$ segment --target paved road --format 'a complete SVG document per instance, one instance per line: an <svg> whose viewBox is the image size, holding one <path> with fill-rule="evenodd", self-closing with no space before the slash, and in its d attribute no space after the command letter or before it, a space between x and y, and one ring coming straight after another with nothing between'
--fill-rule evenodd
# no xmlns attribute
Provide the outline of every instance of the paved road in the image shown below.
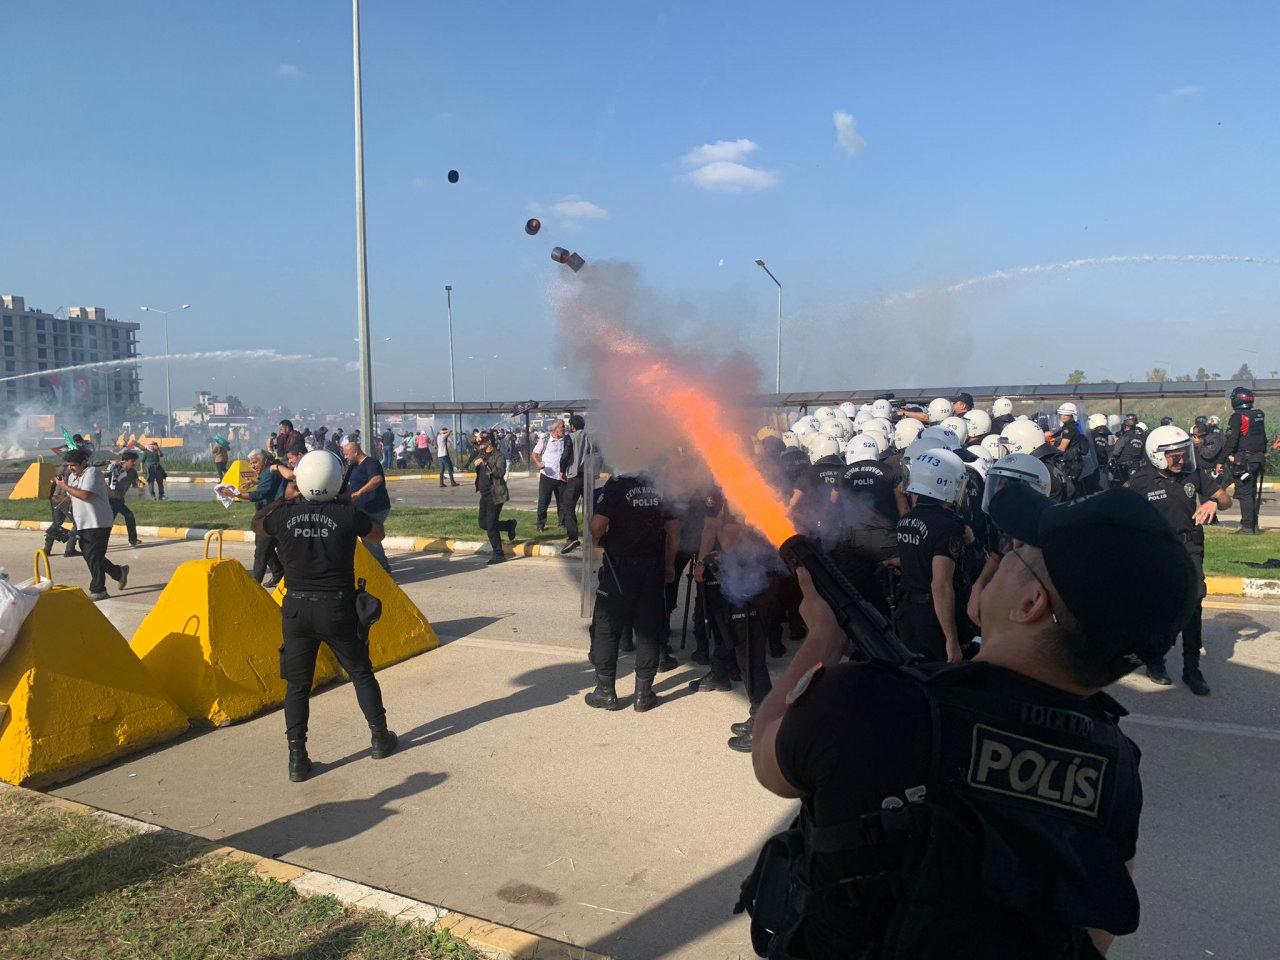
<svg viewBox="0 0 1280 960"><path fill-rule="evenodd" d="M445 645L380 673L392 722L407 749L375 764L349 685L326 690L315 698L311 743L321 774L302 786L287 783L281 717L277 711L228 729L198 734L68 784L56 791L66 796L572 942L625 959L727 960L750 956L746 923L728 912L760 842L787 820L792 807L758 789L747 759L724 748L728 725L746 713L742 693L687 695L683 683L696 672L687 664L658 680L669 700L651 714L599 714L580 703L592 680L585 662L586 626L576 615L577 561L523 560L488 569L479 559L414 556L394 559L398 580L436 625ZM1142 747L1146 805L1137 869L1144 907L1142 929L1115 946L1112 957L1202 960L1208 956L1271 960L1280 937L1275 891L1280 884L1280 826L1273 807L1280 792L1280 605L1218 600L1207 610L1205 668L1215 694L1204 700L1136 678L1125 682L1116 695L1133 713L1126 728ZM135 565L129 593L102 606L128 636L180 562L198 555L199 543L149 543L137 550L112 550ZM25 572L38 534L0 533L0 564ZM63 582L87 584L83 564L55 558L55 575ZM228 543L228 554L247 561L249 551Z"/></svg>

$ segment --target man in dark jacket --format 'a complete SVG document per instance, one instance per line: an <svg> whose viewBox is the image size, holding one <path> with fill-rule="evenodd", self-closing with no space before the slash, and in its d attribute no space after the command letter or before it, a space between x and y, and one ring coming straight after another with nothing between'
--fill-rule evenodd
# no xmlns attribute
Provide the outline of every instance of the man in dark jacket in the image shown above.
<svg viewBox="0 0 1280 960"><path fill-rule="evenodd" d="M236 495L235 499L253 503L259 512L283 497L287 479L279 472L278 465L266 451L260 449L250 452L249 464L257 473L258 481L254 490ZM276 539L268 535L255 533L255 554L252 575L256 582L261 583L269 567L273 576L263 585L269 589L283 576L284 568L278 555Z"/></svg>

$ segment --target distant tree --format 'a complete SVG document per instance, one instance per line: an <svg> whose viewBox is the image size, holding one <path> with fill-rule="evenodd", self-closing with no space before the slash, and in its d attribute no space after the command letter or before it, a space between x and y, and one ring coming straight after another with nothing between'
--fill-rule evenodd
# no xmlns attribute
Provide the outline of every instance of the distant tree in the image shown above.
<svg viewBox="0 0 1280 960"><path fill-rule="evenodd" d="M1221 374L1217 372L1213 372L1215 373L1210 374L1210 379L1219 380L1223 379Z"/></svg>
<svg viewBox="0 0 1280 960"><path fill-rule="evenodd" d="M1194 379L1191 374L1181 374L1174 378L1175 382L1190 382Z"/></svg>
<svg viewBox="0 0 1280 960"><path fill-rule="evenodd" d="M1068 384L1079 384L1085 382L1086 378L1084 371L1077 369L1067 375L1065 382Z"/></svg>
<svg viewBox="0 0 1280 960"><path fill-rule="evenodd" d="M1203 366L1197 368L1194 379L1198 381L1202 381L1210 379L1210 376Z"/></svg>
<svg viewBox="0 0 1280 960"><path fill-rule="evenodd" d="M1236 380L1252 380L1256 378L1246 362L1241 364L1240 368L1233 374L1231 379Z"/></svg>
<svg viewBox="0 0 1280 960"><path fill-rule="evenodd" d="M1113 384L1117 381L1108 378L1104 378L1096 382L1103 384Z"/></svg>
<svg viewBox="0 0 1280 960"><path fill-rule="evenodd" d="M1168 371L1164 368L1156 367L1147 372L1145 378L1147 382L1162 383L1168 379Z"/></svg>

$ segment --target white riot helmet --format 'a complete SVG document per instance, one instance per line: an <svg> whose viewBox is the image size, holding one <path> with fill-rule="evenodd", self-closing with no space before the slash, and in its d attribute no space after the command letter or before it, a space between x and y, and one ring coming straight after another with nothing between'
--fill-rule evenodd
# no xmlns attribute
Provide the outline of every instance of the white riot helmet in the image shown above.
<svg viewBox="0 0 1280 960"><path fill-rule="evenodd" d="M878 441L883 442L883 438L870 434L862 434L850 440L846 449L846 463L851 464L866 461L873 461L878 460L881 452Z"/></svg>
<svg viewBox="0 0 1280 960"><path fill-rule="evenodd" d="M824 420L819 432L824 435L836 438L838 440L844 440L848 435L844 423L835 417Z"/></svg>
<svg viewBox="0 0 1280 960"><path fill-rule="evenodd" d="M1142 421L1138 421L1136 425L1136 429L1146 434L1150 429L1146 423Z"/></svg>
<svg viewBox="0 0 1280 960"><path fill-rule="evenodd" d="M953 430L962 441L968 437L969 425L967 420L960 416L953 416L946 417L941 423L941 426L949 428Z"/></svg>
<svg viewBox="0 0 1280 960"><path fill-rule="evenodd" d="M1112 414L1107 416L1107 425L1109 430L1114 434L1118 434L1122 431L1123 419L1117 414Z"/></svg>
<svg viewBox="0 0 1280 960"><path fill-rule="evenodd" d="M850 401L845 401L840 404L838 409L851 419L855 417L858 411L858 405Z"/></svg>
<svg viewBox="0 0 1280 960"><path fill-rule="evenodd" d="M941 422L952 414L952 404L950 400L946 398L936 398L928 403L927 412L928 420L930 424L936 424Z"/></svg>
<svg viewBox="0 0 1280 960"><path fill-rule="evenodd" d="M332 452L317 450L305 454L299 461L295 469L295 482L303 498L310 502L322 503L333 500L341 487L344 473L342 462Z"/></svg>
<svg viewBox="0 0 1280 960"><path fill-rule="evenodd" d="M1058 417L1067 416L1074 418L1078 417L1078 408L1076 404L1071 402L1065 402L1057 408L1057 413Z"/></svg>
<svg viewBox="0 0 1280 960"><path fill-rule="evenodd" d="M963 418L967 424L967 434L968 438L975 441L991 432L991 416L984 411L979 409L974 409L965 413Z"/></svg>
<svg viewBox="0 0 1280 960"><path fill-rule="evenodd" d="M863 403L859 405L859 411L862 412L873 413L872 407L872 403Z"/></svg>
<svg viewBox="0 0 1280 960"><path fill-rule="evenodd" d="M906 492L929 497L951 504L959 503L965 490L966 469L962 460L949 450L935 448L920 453L912 462Z"/></svg>
<svg viewBox="0 0 1280 960"><path fill-rule="evenodd" d="M1011 454L1030 454L1045 443L1044 432L1037 424L1029 420L1019 419L1007 424L1001 434L1001 440L1006 451Z"/></svg>
<svg viewBox="0 0 1280 960"><path fill-rule="evenodd" d="M1093 414L1088 417L1087 424L1089 430L1092 431L1098 429L1107 427L1107 419L1106 415L1098 414Z"/></svg>
<svg viewBox="0 0 1280 960"><path fill-rule="evenodd" d="M798 440L794 432L788 430L782 433L781 438L784 444L784 447L791 448L800 446Z"/></svg>
<svg viewBox="0 0 1280 960"><path fill-rule="evenodd" d="M809 433L815 432L820 428L821 424L819 420L813 416L807 416L799 418L792 426L791 431L799 438Z"/></svg>
<svg viewBox="0 0 1280 960"><path fill-rule="evenodd" d="M996 434L989 434L980 442L980 446L987 450L992 457L993 461L1001 458L1005 453L1000 435Z"/></svg>
<svg viewBox="0 0 1280 960"><path fill-rule="evenodd" d="M885 435L891 437L894 429L894 424L890 418L881 418L874 418L873 422L881 424L885 433Z"/></svg>
<svg viewBox="0 0 1280 960"><path fill-rule="evenodd" d="M909 472L911 462L917 457L928 451L940 449L945 449L938 438L932 437L927 438L923 436L911 442L903 452L901 460L903 468Z"/></svg>
<svg viewBox="0 0 1280 960"><path fill-rule="evenodd" d="M860 432L879 435L887 439L892 436L893 430L881 419L873 418L866 421L861 425Z"/></svg>
<svg viewBox="0 0 1280 960"><path fill-rule="evenodd" d="M1167 454L1181 451L1185 453L1184 470L1195 470L1196 464L1193 441L1183 429L1174 425L1164 425L1152 430L1146 437L1144 446L1147 457L1153 466L1159 470L1168 470Z"/></svg>
<svg viewBox="0 0 1280 960"><path fill-rule="evenodd" d="M815 410L813 415L820 421L830 418L834 413L834 408L827 406L820 406Z"/></svg>
<svg viewBox="0 0 1280 960"><path fill-rule="evenodd" d="M963 460L966 469L974 473L977 477L985 482L990 461L986 459L986 451L979 447L977 449L982 451L981 454L974 453L971 459Z"/></svg>
<svg viewBox="0 0 1280 960"><path fill-rule="evenodd" d="M912 442L918 438L924 427L920 421L910 418L904 418L895 425L893 433L894 446L898 449L905 450Z"/></svg>
<svg viewBox="0 0 1280 960"><path fill-rule="evenodd" d="M1049 496L1052 486L1049 470L1044 463L1028 454L1014 453L996 460L988 469L982 507L983 512L989 512L990 499L1000 490L1012 483L1025 483L1044 496Z"/></svg>
<svg viewBox="0 0 1280 960"><path fill-rule="evenodd" d="M936 439L941 446L948 450L953 451L963 446L960 436L955 430L950 427L939 424L927 427L920 432L920 439Z"/></svg>
<svg viewBox="0 0 1280 960"><path fill-rule="evenodd" d="M809 445L809 454L811 463L815 463L824 457L831 456L838 456L840 452L839 442L836 437L824 434L818 434L811 441Z"/></svg>
<svg viewBox="0 0 1280 960"><path fill-rule="evenodd" d="M1210 415L1207 419L1207 421L1210 426L1217 427L1220 425L1220 417L1217 415Z"/></svg>
<svg viewBox="0 0 1280 960"><path fill-rule="evenodd" d="M842 424L846 431L846 435L852 435L855 431L854 421L842 411L837 410L833 419Z"/></svg>
<svg viewBox="0 0 1280 960"><path fill-rule="evenodd" d="M854 426L859 428L865 423L873 419L873 415L869 411L859 410L855 415L853 419Z"/></svg>
<svg viewBox="0 0 1280 960"><path fill-rule="evenodd" d="M976 457L984 462L984 464L989 465L997 459L989 448L985 445L981 443L977 443L964 448Z"/></svg>
<svg viewBox="0 0 1280 960"><path fill-rule="evenodd" d="M881 398L872 402L871 407L871 412L874 417L892 420L892 405L888 399Z"/></svg>
<svg viewBox="0 0 1280 960"><path fill-rule="evenodd" d="M1013 405L1010 399L1006 397L999 397L994 400L991 411L992 417L998 417L1011 415L1013 411Z"/></svg>

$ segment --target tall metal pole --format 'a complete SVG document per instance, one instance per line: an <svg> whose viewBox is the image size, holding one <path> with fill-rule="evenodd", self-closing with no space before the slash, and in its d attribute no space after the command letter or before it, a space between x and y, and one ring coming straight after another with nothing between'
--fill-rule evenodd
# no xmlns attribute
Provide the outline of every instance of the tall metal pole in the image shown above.
<svg viewBox="0 0 1280 960"><path fill-rule="evenodd" d="M775 284L778 290L777 337L775 379L775 392L781 394L781 365L782 343L782 285L765 264L763 259L757 258L754 262L764 271Z"/></svg>
<svg viewBox="0 0 1280 960"><path fill-rule="evenodd" d="M371 348L368 308L367 271L365 231L365 215L360 28L359 0L352 0L353 32L354 133L355 141L356 240L358 316L360 409L361 437L366 449L372 450L374 432Z"/></svg>
<svg viewBox="0 0 1280 960"><path fill-rule="evenodd" d="M445 285L447 304L449 359L450 385L450 403L456 403L456 391L454 357L454 348L452 319L451 296L452 287L450 283ZM455 424L454 428L456 433L461 433L460 420L460 415L454 414Z"/></svg>
<svg viewBox="0 0 1280 960"><path fill-rule="evenodd" d="M778 283L777 300L778 298L777 315L777 337L776 360L775 387L775 392L781 394L781 378L782 338L782 287Z"/></svg>
<svg viewBox="0 0 1280 960"><path fill-rule="evenodd" d="M173 433L173 422L171 400L170 364L169 315L170 311L164 311L165 327L165 352L166 356L165 369L166 391L166 436L172 437Z"/></svg>

